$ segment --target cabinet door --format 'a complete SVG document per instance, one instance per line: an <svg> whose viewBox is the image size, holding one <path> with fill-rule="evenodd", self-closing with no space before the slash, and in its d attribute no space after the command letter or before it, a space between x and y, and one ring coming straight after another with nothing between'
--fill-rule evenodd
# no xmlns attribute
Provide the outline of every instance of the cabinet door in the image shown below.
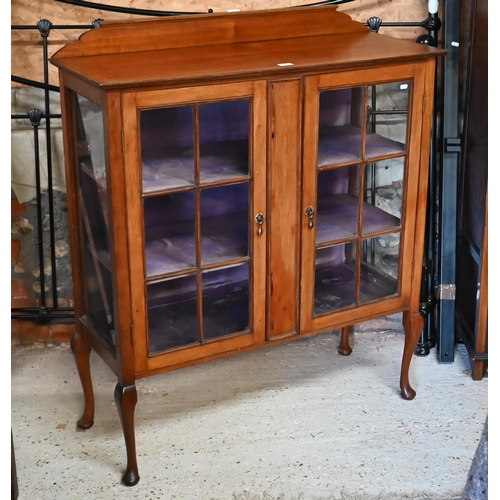
<svg viewBox="0 0 500 500"><path fill-rule="evenodd" d="M332 314L336 315L336 322L357 322L366 317L408 304L418 180L423 81L413 64L397 68L359 71L336 75L325 75L309 78L306 83L303 172L301 326L303 330L318 330L332 324Z"/></svg>
<svg viewBox="0 0 500 500"><path fill-rule="evenodd" d="M266 196L265 151L265 82L254 82L124 94L124 130L127 182L127 204L129 212L129 237L137 373L193 362L264 341Z"/></svg>

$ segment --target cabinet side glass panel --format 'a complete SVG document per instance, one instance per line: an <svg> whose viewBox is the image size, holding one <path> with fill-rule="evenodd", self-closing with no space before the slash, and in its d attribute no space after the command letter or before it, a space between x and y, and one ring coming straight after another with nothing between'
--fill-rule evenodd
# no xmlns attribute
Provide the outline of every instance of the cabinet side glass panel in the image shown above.
<svg viewBox="0 0 500 500"><path fill-rule="evenodd" d="M250 99L224 101L199 105L200 164L200 182L205 183L231 178L249 175L249 165Z"/></svg>
<svg viewBox="0 0 500 500"><path fill-rule="evenodd" d="M143 192L147 193L194 185L195 169L194 106L178 106L158 109L140 110L140 134Z"/></svg>
<svg viewBox="0 0 500 500"><path fill-rule="evenodd" d="M144 198L144 220L145 240L146 274L148 278L195 267L196 261L195 210L196 212L195 195L193 191L164 195Z"/></svg>
<svg viewBox="0 0 500 500"><path fill-rule="evenodd" d="M359 165L349 167L343 167L319 171L317 185L318 201L317 210L316 244L347 238L358 234L358 225Z"/></svg>
<svg viewBox="0 0 500 500"><path fill-rule="evenodd" d="M149 339L149 352L153 354L177 347L198 343L199 339L196 275L193 274L165 280L147 284L147 292Z"/></svg>
<svg viewBox="0 0 500 500"><path fill-rule="evenodd" d="M202 189L200 197L201 215L201 232L202 264L205 265L248 256L249 252L249 182Z"/></svg>
<svg viewBox="0 0 500 500"><path fill-rule="evenodd" d="M319 112L318 157L317 162L319 167L331 164L347 163L361 159L361 149L364 87L353 88L332 90L325 90L320 93Z"/></svg>
<svg viewBox="0 0 500 500"><path fill-rule="evenodd" d="M100 106L80 95L75 93L75 108L77 143L77 150L79 173L79 204L83 242L84 269L86 290L87 314L91 319L102 337L110 344L114 345L114 327L113 296L109 239L109 233L106 168L104 149L104 127L102 110Z"/></svg>
<svg viewBox="0 0 500 500"><path fill-rule="evenodd" d="M408 106L410 82L393 82L368 86L368 113L365 158L371 158L404 152L406 148L406 139L408 116Z"/></svg>

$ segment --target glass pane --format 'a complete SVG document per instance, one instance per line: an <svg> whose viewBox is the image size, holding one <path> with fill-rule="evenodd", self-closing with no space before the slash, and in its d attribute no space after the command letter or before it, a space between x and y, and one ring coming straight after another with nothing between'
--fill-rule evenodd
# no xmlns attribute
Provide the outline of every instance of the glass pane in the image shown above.
<svg viewBox="0 0 500 500"><path fill-rule="evenodd" d="M356 241L348 243L320 248L316 249L315 267L314 315L317 315L354 305L356 297Z"/></svg>
<svg viewBox="0 0 500 500"><path fill-rule="evenodd" d="M151 277L194 267L196 263L195 214L195 196L193 192L184 192L167 195L144 198L145 251L146 257L146 276Z"/></svg>
<svg viewBox="0 0 500 500"><path fill-rule="evenodd" d="M320 171L318 173L318 188L316 242L321 243L358 235L358 204L359 182L359 166L353 166Z"/></svg>
<svg viewBox="0 0 500 500"><path fill-rule="evenodd" d="M363 88L355 88L351 89L345 89L324 91L320 93L318 152L318 166L349 162L361 158L362 113L363 109Z"/></svg>
<svg viewBox="0 0 500 500"><path fill-rule="evenodd" d="M83 238L84 269L87 295L87 313L104 339L114 345L114 335L113 292L112 286L110 253L109 248L109 233L106 170L104 150L104 129L102 111L101 107L80 95L76 94L75 110L77 135L77 153L78 157L80 193L79 200Z"/></svg>
<svg viewBox="0 0 500 500"><path fill-rule="evenodd" d="M147 288L147 294L149 337L149 352L152 353L199 342L198 325L196 279L195 274L149 284Z"/></svg>
<svg viewBox="0 0 500 500"><path fill-rule="evenodd" d="M143 192L147 193L194 184L195 161L194 138L194 108L190 106L175 107L140 111L140 141L142 164L142 174Z"/></svg>
<svg viewBox="0 0 500 500"><path fill-rule="evenodd" d="M369 86L368 91L368 97L369 115L366 142L366 150L365 157L371 157L380 156L402 152L406 149L407 112L408 110L409 82L393 82L377 85Z"/></svg>
<svg viewBox="0 0 500 500"><path fill-rule="evenodd" d="M106 178L104 142L104 129L102 111L100 106L82 96L77 94L78 109L77 114L79 122L77 126L78 146L77 150L78 152L79 163L82 169L87 169L89 174L105 186Z"/></svg>
<svg viewBox="0 0 500 500"><path fill-rule="evenodd" d="M392 227L400 227L401 223L401 214L403 198L404 172L405 158L396 158L375 163L367 164L365 171L365 202L363 208L363 234L371 233L385 230Z"/></svg>
<svg viewBox="0 0 500 500"><path fill-rule="evenodd" d="M398 232L365 239L362 242L361 280L360 287L360 302L364 302L389 296L397 293L400 249L400 237L401 233Z"/></svg>
<svg viewBox="0 0 500 500"><path fill-rule="evenodd" d="M235 266L202 272L203 313L203 338L207 340L235 333L249 330L249 262Z"/></svg>
<svg viewBox="0 0 500 500"><path fill-rule="evenodd" d="M241 176L248 175L249 149L249 99L242 100L221 102L199 105L200 160L200 182L209 182Z"/></svg>
<svg viewBox="0 0 500 500"><path fill-rule="evenodd" d="M92 320L95 326L103 338L113 346L115 342L114 319L112 289L112 279L110 271L100 263L95 254L90 249L86 235L84 233L84 251L83 249L87 300L87 314Z"/></svg>
<svg viewBox="0 0 500 500"><path fill-rule="evenodd" d="M249 230L248 224L249 216L249 183L241 183L205 189L201 190L201 227L202 249L202 264L208 264L249 256L248 246Z"/></svg>
<svg viewBox="0 0 500 500"><path fill-rule="evenodd" d="M81 170L80 177L80 191L81 195L80 200L82 220L82 227L86 234L88 244L92 252L110 269L110 264L107 205L106 188L98 183Z"/></svg>

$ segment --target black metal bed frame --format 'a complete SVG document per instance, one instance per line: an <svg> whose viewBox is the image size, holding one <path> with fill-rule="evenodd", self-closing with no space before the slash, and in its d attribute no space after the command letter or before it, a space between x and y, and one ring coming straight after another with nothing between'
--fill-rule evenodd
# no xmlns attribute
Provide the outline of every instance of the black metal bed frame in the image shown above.
<svg viewBox="0 0 500 500"><path fill-rule="evenodd" d="M438 307L439 302L435 295L442 283L453 283L455 272L454 258L455 250L454 228L456 209L456 172L458 168L457 154L460 150L456 129L458 108L458 54L445 58L441 85L437 85L436 90L431 145L429 193L426 238L421 299L421 312L425 318L425 328L416 350L417 355L428 355L432 347L438 346L438 361L453 362L454 328L454 301L446 300ZM57 277L55 248L54 207L52 170L51 119L61 118L61 114L51 114L49 99L50 92L59 92L59 87L49 84L48 55L48 38L52 29L67 30L99 28L101 19L97 19L87 25L54 25L44 18L35 25L12 25L11 30L38 30L42 38L44 82L39 82L11 75L11 81L44 90L45 110L31 109L27 114L11 115L11 119L30 119L34 135L37 221L38 225L38 255L40 266L40 306L36 308L11 308L11 319L34 321L41 325L57 320L67 322L74 319L74 308L60 306L57 291ZM44 261L45 257L42 230L42 207L40 181L39 130L41 120L45 120L46 135L50 253L52 289L52 306L48 305L45 287ZM437 13L430 13L423 22L383 22L379 17L371 17L365 24L375 33L382 27L423 27L428 33L418 37L415 42L437 46L441 21ZM205 14L200 12L181 12L148 10L105 5L84 0L55 0L58 2L100 10L136 15L157 16L174 16L190 14ZM444 47L448 49L454 40L458 40L459 0L448 0L444 9ZM344 4L355 0L329 0L302 5L311 6ZM376 125L376 115L394 113L394 111L378 110L373 105L372 126ZM447 189L442 189L444 175L446 175ZM442 97L446 91L446 103ZM214 12L210 9L206 14Z"/></svg>

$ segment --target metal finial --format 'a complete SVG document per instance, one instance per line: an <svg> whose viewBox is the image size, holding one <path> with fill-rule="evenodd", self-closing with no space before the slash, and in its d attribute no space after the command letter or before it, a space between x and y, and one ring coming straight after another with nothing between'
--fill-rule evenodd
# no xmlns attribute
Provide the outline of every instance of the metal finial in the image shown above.
<svg viewBox="0 0 500 500"><path fill-rule="evenodd" d="M43 114L41 110L37 109L31 109L27 113L31 122L32 126L39 126L41 118Z"/></svg>
<svg viewBox="0 0 500 500"><path fill-rule="evenodd" d="M382 24L382 19L378 18L380 17L372 17L367 20L367 22L368 26L372 32L378 32Z"/></svg>
<svg viewBox="0 0 500 500"><path fill-rule="evenodd" d="M52 24L50 21L43 19L45 20L39 20L37 24L37 26L39 30L42 37L48 37L49 34L52 26Z"/></svg>

